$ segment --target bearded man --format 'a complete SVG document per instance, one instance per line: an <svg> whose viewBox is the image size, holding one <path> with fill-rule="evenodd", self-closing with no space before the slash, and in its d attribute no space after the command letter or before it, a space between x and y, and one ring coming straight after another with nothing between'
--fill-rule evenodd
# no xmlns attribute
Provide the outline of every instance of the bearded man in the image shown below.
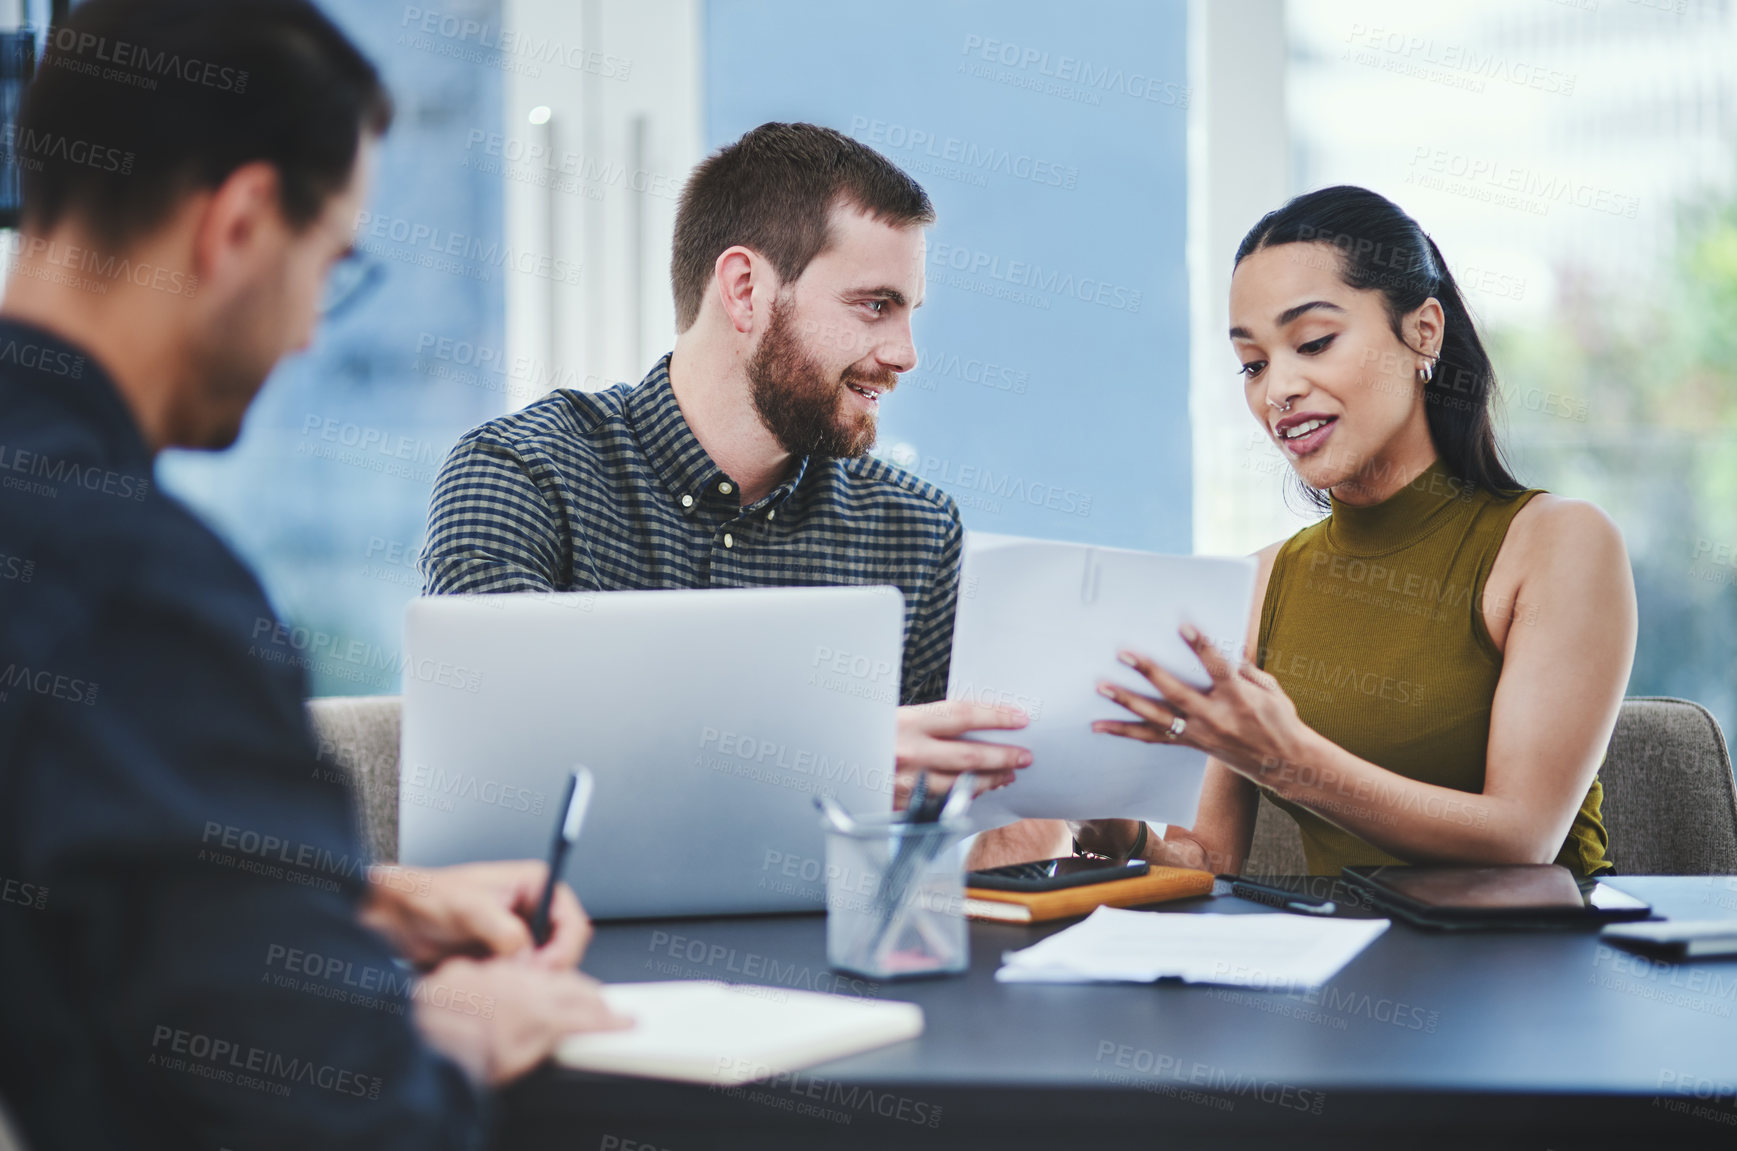
<svg viewBox="0 0 1737 1151"><path fill-rule="evenodd" d="M906 599L898 752L899 773L975 771L987 786L1006 783L1031 757L1023 748L958 739L970 730L1024 727L1024 713L961 701L945 701L963 528L953 499L915 476L870 455L880 406L917 362L910 321L924 294L925 229L935 214L925 190L883 156L838 132L809 124L767 123L713 154L694 170L679 202L671 266L678 332L675 346L640 383L591 393L565 389L466 434L449 457L435 486L422 565L427 594L890 584Z"/></svg>

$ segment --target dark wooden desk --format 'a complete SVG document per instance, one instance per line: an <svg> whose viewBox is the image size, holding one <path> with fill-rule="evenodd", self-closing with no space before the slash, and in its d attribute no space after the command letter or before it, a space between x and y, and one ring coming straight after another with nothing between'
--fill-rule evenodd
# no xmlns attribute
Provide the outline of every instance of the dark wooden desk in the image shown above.
<svg viewBox="0 0 1737 1151"><path fill-rule="evenodd" d="M927 1032L916 1040L813 1068L789 1079L733 1092L544 1069L502 1096L497 1146L615 1151L861 1147L1123 1149L1212 1147L1452 1147L1459 1151L1737 1145L1737 960L1660 965L1601 945L1591 934L1438 935L1395 925L1321 992L1295 996L1173 984L1093 986L996 984L999 955L1060 928L973 924L971 971L951 979L874 986L826 968L822 916L605 924L590 947L584 969L607 981L705 977L918 1002L927 1014ZM1615 881L1671 918L1737 918L1737 878L1634 878ZM1272 913L1223 896L1175 906L1204 913Z"/></svg>

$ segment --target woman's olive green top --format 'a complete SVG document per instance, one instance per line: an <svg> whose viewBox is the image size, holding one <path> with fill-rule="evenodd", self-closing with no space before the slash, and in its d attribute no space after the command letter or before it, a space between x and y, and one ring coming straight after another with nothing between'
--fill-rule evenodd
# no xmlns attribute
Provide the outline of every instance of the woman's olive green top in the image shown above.
<svg viewBox="0 0 1737 1151"><path fill-rule="evenodd" d="M1466 793L1482 793L1493 699L1504 659L1486 629L1482 607L1486 581L1511 522L1536 491L1505 500L1462 483L1437 463L1382 504L1356 508L1333 500L1329 517L1286 540L1275 560L1261 614L1258 655L1260 665L1277 678L1308 726L1356 756L1402 776ZM1267 794L1298 822L1310 872L1336 875L1342 866L1403 862L1306 809ZM1596 777L1555 860L1581 877L1611 869L1601 817L1602 786ZM1411 801L1366 785L1337 796L1329 789L1322 813L1331 816L1334 802L1362 807L1369 801L1396 821L1410 812ZM1422 814L1469 826L1478 816L1475 808L1450 800L1418 802ZM1516 629L1534 624L1536 610L1524 602L1502 606Z"/></svg>

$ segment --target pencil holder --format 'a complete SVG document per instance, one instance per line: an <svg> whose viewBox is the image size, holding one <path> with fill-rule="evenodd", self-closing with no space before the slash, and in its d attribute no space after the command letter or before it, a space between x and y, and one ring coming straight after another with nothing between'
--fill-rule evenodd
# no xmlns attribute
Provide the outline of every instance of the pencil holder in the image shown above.
<svg viewBox="0 0 1737 1151"><path fill-rule="evenodd" d="M963 858L960 843L969 828L966 822L909 823L890 814L857 818L849 830L827 824L827 927L828 961L833 968L884 981L964 972L969 962L967 922L964 912Z"/></svg>

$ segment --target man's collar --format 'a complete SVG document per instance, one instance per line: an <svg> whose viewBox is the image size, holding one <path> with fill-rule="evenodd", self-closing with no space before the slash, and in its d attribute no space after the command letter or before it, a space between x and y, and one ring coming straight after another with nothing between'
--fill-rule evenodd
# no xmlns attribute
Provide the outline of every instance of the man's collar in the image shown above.
<svg viewBox="0 0 1737 1151"><path fill-rule="evenodd" d="M731 478L718 467L694 435L674 395L669 374L671 354L666 354L627 396L627 417L647 458L682 513L691 517L707 499L739 503L740 496ZM789 476L763 501L769 509L782 503L797 486L807 470L808 458L800 458Z"/></svg>
<svg viewBox="0 0 1737 1151"><path fill-rule="evenodd" d="M77 414L100 431L105 447L114 453L108 460L117 467L135 467L144 472L151 470L154 454L142 435L137 419L104 367L82 347L33 324L20 320L0 318L0 373L19 381L29 380L41 387L39 393Z"/></svg>

